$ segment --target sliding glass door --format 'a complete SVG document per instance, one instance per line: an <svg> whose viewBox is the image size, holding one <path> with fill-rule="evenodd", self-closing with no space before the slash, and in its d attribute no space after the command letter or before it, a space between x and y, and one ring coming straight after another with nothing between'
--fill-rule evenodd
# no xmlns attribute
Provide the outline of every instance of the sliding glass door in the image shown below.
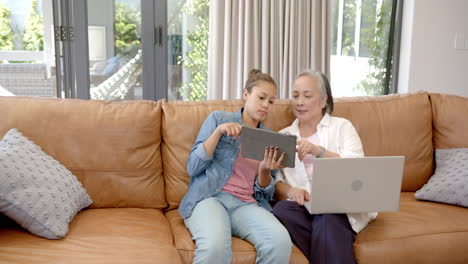
<svg viewBox="0 0 468 264"><path fill-rule="evenodd" d="M88 51L90 86L90 98L104 100L124 100L143 99L142 64L142 34L141 1L137 0L115 1L117 0L102 0L98 1L88 1L87 5L88 43Z"/></svg>
<svg viewBox="0 0 468 264"><path fill-rule="evenodd" d="M133 100L144 99L155 100L163 98L170 100L206 100L207 76L209 0L173 0L100 0L96 1L76 0L6 0L0 3L1 30L3 34L0 40L0 94L107 100Z"/></svg>
<svg viewBox="0 0 468 264"><path fill-rule="evenodd" d="M89 99L120 100L147 99L154 100L165 98L169 100L201 100L206 99L208 34L209 0L188 1L184 0L101 0L99 1L87 1L86 13L81 17L87 17L87 35L88 52L84 55L88 58L89 90Z"/></svg>

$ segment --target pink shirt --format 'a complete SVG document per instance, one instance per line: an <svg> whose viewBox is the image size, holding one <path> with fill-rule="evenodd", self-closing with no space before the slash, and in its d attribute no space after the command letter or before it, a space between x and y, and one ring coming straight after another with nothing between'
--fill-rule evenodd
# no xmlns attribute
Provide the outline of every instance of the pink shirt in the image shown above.
<svg viewBox="0 0 468 264"><path fill-rule="evenodd" d="M241 155L240 151L239 154L235 162L232 175L229 180L225 185L222 190L235 196L241 200L246 202L255 203L256 201L253 197L254 192L253 187L255 179L258 174L259 165L260 161L245 158Z"/></svg>
<svg viewBox="0 0 468 264"><path fill-rule="evenodd" d="M304 160L303 160L307 175L309 179L309 182L312 182L313 166L313 161L315 158L315 156L311 154L307 154L304 158ZM313 144L318 145L320 145L320 140L317 133L314 133L313 135L307 138L301 138L301 140L306 140Z"/></svg>

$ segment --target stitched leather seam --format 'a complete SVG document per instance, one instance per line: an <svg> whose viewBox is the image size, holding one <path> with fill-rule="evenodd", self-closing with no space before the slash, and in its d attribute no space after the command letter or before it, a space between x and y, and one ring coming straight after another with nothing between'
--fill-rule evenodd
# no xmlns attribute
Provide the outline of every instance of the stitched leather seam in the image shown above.
<svg viewBox="0 0 468 264"><path fill-rule="evenodd" d="M392 238L380 240L366 241L358 242L354 243L357 244L374 243L378 242L394 240L398 239L402 239L415 237L426 236L436 235L443 234L462 233L468 233L468 230L463 230L465 231L456 231L444 232L432 233L415 235L405 236Z"/></svg>

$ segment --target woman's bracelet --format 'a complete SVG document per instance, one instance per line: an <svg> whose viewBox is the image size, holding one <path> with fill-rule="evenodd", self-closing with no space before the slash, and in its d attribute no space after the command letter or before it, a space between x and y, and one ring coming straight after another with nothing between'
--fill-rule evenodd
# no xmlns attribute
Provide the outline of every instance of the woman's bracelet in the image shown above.
<svg viewBox="0 0 468 264"><path fill-rule="evenodd" d="M318 156L317 154L317 158L322 158L326 150L324 147L321 147L321 151L320 152Z"/></svg>

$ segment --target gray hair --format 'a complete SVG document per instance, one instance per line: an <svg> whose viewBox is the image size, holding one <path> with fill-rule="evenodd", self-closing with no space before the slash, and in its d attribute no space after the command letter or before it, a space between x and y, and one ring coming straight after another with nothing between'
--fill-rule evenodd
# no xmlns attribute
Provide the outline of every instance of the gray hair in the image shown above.
<svg viewBox="0 0 468 264"><path fill-rule="evenodd" d="M328 78L322 73L323 72L306 70L298 74L295 78L295 80L296 80L301 77L306 76L310 77L316 81L317 81L319 87L320 99L325 100L323 99L327 98L325 108L322 109L322 114L329 113L330 115L333 111L334 106L333 102L333 98L330 85Z"/></svg>

